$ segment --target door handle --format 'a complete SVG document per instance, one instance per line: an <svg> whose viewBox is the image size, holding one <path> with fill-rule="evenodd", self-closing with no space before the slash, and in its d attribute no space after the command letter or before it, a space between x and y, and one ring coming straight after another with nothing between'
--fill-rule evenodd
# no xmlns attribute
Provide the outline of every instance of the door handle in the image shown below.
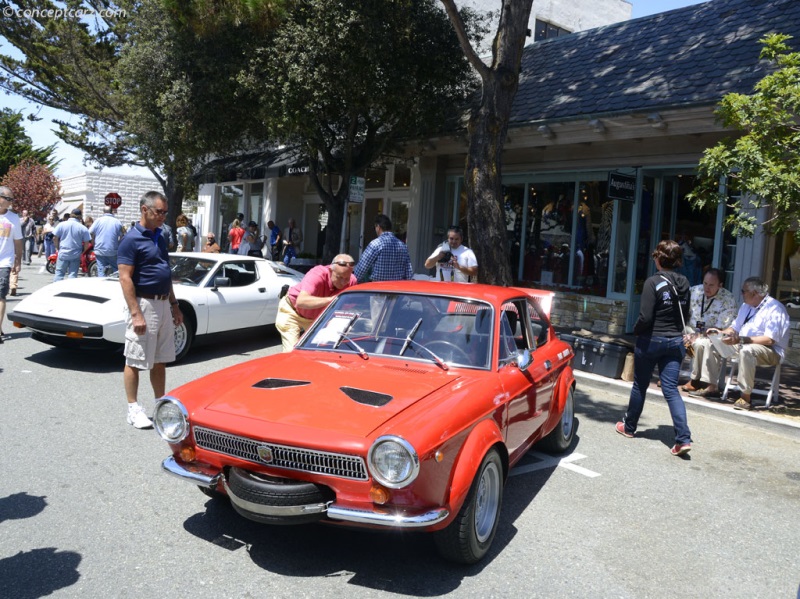
<svg viewBox="0 0 800 599"><path fill-rule="evenodd" d="M552 362L549 360L545 360L544 365L545 367L548 371L552 369Z"/></svg>
<svg viewBox="0 0 800 599"><path fill-rule="evenodd" d="M265 288L261 287L263 288L258 288L258 290L260 293L264 293L266 292L266 288Z"/></svg>

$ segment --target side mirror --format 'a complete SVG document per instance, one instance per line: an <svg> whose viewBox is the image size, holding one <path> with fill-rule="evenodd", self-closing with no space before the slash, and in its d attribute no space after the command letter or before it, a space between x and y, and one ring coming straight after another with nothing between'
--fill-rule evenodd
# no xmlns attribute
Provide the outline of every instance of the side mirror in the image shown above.
<svg viewBox="0 0 800 599"><path fill-rule="evenodd" d="M231 287L231 282L230 278L222 276L218 276L213 279L214 288L223 287Z"/></svg>
<svg viewBox="0 0 800 599"><path fill-rule="evenodd" d="M517 352L516 363L518 368L522 371L526 371L530 366L533 362L533 356L529 349L525 349Z"/></svg>

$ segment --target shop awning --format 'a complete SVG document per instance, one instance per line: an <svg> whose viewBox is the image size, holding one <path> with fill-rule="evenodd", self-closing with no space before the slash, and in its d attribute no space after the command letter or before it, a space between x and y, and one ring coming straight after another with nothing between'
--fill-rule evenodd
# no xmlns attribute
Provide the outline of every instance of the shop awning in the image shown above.
<svg viewBox="0 0 800 599"><path fill-rule="evenodd" d="M233 156L217 158L208 162L194 173L193 178L198 184L232 181L275 178L286 176L307 174L308 170L307 162L300 159L298 150L283 148L249 152Z"/></svg>

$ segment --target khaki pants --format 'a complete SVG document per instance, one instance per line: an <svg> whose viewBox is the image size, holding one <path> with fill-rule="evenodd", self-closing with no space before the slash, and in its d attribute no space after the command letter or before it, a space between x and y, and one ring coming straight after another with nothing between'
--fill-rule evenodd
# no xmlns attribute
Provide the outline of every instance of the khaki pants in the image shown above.
<svg viewBox="0 0 800 599"><path fill-rule="evenodd" d="M713 385L717 385L720 377L720 373L722 366L722 358L713 347L713 345L708 337L700 336L695 341L692 346L694 353L692 361L691 381L699 380Z"/></svg>
<svg viewBox="0 0 800 599"><path fill-rule="evenodd" d="M738 353L739 365L737 379L738 385L743 395L751 395L754 386L756 366L777 366L780 361L780 357L775 350L766 346L755 344L747 344L741 346Z"/></svg>
<svg viewBox="0 0 800 599"><path fill-rule="evenodd" d="M290 303L287 295L280 300L275 324L277 330L281 333L283 352L291 352L304 331L308 329L313 322L313 320L305 318L299 315Z"/></svg>

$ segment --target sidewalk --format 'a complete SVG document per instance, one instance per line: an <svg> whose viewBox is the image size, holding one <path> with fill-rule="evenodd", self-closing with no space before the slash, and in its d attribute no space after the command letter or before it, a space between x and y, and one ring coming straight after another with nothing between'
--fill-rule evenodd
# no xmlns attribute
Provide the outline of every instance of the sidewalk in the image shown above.
<svg viewBox="0 0 800 599"><path fill-rule="evenodd" d="M752 398L754 409L750 411L733 410L733 403L740 395L735 387L728 401L710 400L688 396L686 392L681 392L687 407L714 412L723 416L780 425L795 429L800 433L800 367L785 362L781 368L781 377L778 398L768 410L765 406L765 395L754 394ZM618 379L614 379L579 370L574 368L575 377L581 387L592 387L615 391L626 396L630 394L632 383ZM772 369L764 369L758 368L756 376L756 389L768 389L771 382ZM635 342L635 336L603 336L603 341L620 342L632 347ZM679 383L683 384L689 381L691 362L687 357L682 365ZM648 392L648 396L663 398L661 390L657 385L658 378L655 372ZM580 331L571 331L559 328L558 333L576 334Z"/></svg>

